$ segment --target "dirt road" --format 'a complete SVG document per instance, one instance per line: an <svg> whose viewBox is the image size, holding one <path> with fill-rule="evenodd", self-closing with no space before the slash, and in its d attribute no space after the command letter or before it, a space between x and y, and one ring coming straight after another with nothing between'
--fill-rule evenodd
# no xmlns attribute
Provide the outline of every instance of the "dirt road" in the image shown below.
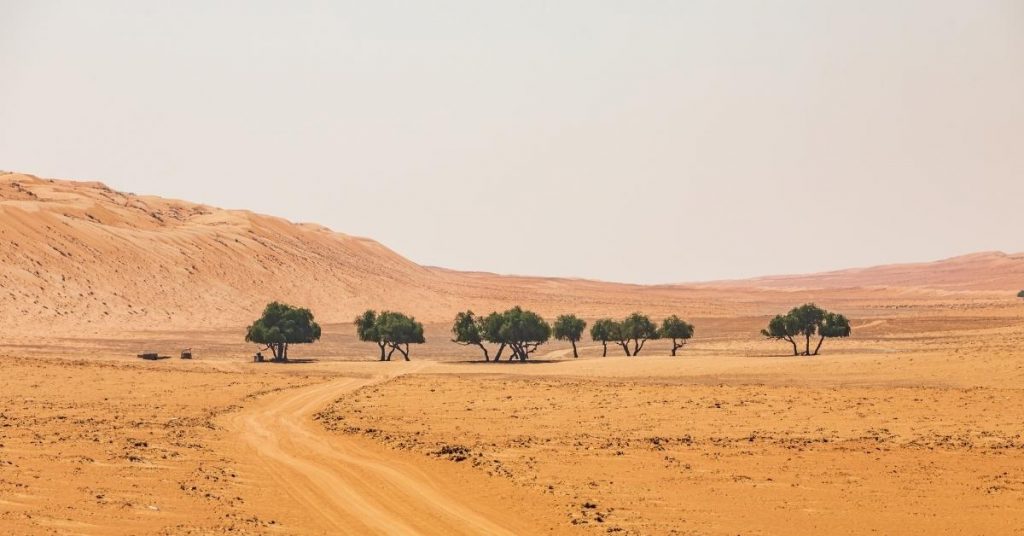
<svg viewBox="0 0 1024 536"><path fill-rule="evenodd" d="M312 417L315 413L345 393L404 374L419 371L428 363L413 363L371 379L344 378L262 397L230 419L229 429L236 435L239 447L250 450L255 469L265 471L280 492L279 500L293 503L289 509L298 508L305 513L302 530L336 534L350 533L407 534L512 534L526 531L518 520L476 500L438 474L422 465L405 461L388 452L371 448L355 439L327 433Z"/></svg>

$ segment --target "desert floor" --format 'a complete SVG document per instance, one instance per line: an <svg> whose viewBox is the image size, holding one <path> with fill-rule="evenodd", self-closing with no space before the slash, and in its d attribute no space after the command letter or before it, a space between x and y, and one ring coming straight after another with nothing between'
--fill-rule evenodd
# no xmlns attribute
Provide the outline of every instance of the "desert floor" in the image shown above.
<svg viewBox="0 0 1024 536"><path fill-rule="evenodd" d="M855 316L853 338L825 343L821 357L789 357L787 344L762 340L756 333L766 318L741 316L697 320L698 337L673 359L662 341L651 343L639 357L623 357L612 346L606 359L590 341L575 360L564 343L545 345L531 363L482 363L476 350L440 342L413 349L413 362L374 362L375 347L355 342L347 325L328 325L322 343L293 347L294 364L252 364L247 358L255 348L240 343L239 330L129 333L124 336L23 339L3 347L0 381L0 532L7 534L324 534L360 533L493 534L1024 534L1024 304L1011 300L974 303L956 296L948 302L889 310L881 305ZM147 348L170 355L183 345L196 347L196 360L141 361L131 356ZM430 324L427 340L445 341L445 325Z"/></svg>

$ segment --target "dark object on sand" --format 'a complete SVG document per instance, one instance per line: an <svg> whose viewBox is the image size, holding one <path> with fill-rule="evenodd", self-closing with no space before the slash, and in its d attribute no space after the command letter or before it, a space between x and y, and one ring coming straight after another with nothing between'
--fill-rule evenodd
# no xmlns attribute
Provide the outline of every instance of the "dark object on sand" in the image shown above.
<svg viewBox="0 0 1024 536"><path fill-rule="evenodd" d="M141 353L136 356L143 359L151 360L155 360L163 358L157 354L159 353L151 353L147 352L145 353Z"/></svg>
<svg viewBox="0 0 1024 536"><path fill-rule="evenodd" d="M264 357L261 352L257 352L253 357L253 362L264 362Z"/></svg>
<svg viewBox="0 0 1024 536"><path fill-rule="evenodd" d="M190 347L186 349L182 350L180 356L181 359L192 359L193 357L192 351Z"/></svg>

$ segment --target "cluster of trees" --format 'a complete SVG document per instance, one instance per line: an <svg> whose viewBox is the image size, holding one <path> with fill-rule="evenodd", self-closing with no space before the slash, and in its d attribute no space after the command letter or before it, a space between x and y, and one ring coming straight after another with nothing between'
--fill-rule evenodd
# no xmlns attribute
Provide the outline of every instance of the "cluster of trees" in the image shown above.
<svg viewBox="0 0 1024 536"><path fill-rule="evenodd" d="M457 314L452 327L453 342L480 347L486 361L492 361L490 344L496 346L493 361L499 361L507 348L509 352L508 360L525 360L551 337L572 343L573 357L578 357L577 344L581 339L588 323L573 314L560 315L551 326L537 313L516 306L503 312L493 312L485 316L477 316L470 310ZM818 355L825 338L850 337L852 330L847 317L809 303L795 308L784 315L776 315L760 333L767 338L788 341L792 346L794 355ZM659 326L643 313L635 312L621 320L603 318L595 321L590 330L592 340L603 343L603 356L607 356L608 343L618 344L627 356L637 356L649 339L667 339L672 341L671 355L675 356L694 334L694 326L675 315L665 318ZM287 361L289 344L311 343L321 338L321 329L310 310L273 301L266 306L261 317L247 328L245 341L264 345L272 352L274 361ZM409 362L410 345L425 343L423 324L400 312L368 310L354 320L358 339L376 343L380 350L380 361L389 361L396 350ZM815 336L817 340L812 352L811 344ZM803 341L802 353L797 342ZM1017 295L1024 298L1024 290Z"/></svg>
<svg viewBox="0 0 1024 536"><path fill-rule="evenodd" d="M380 350L379 361L390 361L393 353L397 351L409 362L409 344L425 344L423 325L414 318L399 312L385 311L378 313L372 309L355 318L354 323L359 340L366 342L373 342L377 344Z"/></svg>
<svg viewBox="0 0 1024 536"><path fill-rule="evenodd" d="M810 303L792 309L786 315L778 315L771 319L767 328L762 330L762 335L771 339L784 340L789 342L792 346L794 355L817 356L825 338L849 337L852 331L851 327L847 318L840 314L829 312ZM816 334L819 338L812 353L811 349L811 341ZM802 336L804 340L804 349L802 353L798 347L798 341Z"/></svg>
<svg viewBox="0 0 1024 536"><path fill-rule="evenodd" d="M592 340L601 342L603 347L602 355L606 356L609 342L621 346L626 356L637 356L648 340L665 338L672 341L671 355L676 356L678 352L694 334L694 326L674 315L664 319L659 327L647 316L638 312L634 312L621 321L606 318L597 320L591 328L590 333Z"/></svg>
<svg viewBox="0 0 1024 536"><path fill-rule="evenodd" d="M500 313L493 312L485 316L477 316L470 310L457 314L452 327L452 341L467 346L478 346L482 351L486 361L492 360L490 350L485 343L498 346L493 361L498 362L507 348L510 352L509 360L517 359L525 361L541 345L551 338L553 331L551 326L537 313L517 306ZM579 340L583 327L578 328L579 333L572 334L577 323L586 324L572 315L563 315L556 320L554 334L558 338L572 341L575 350L575 342Z"/></svg>
<svg viewBox="0 0 1024 536"><path fill-rule="evenodd" d="M266 306L261 317L251 324L247 329L245 340L249 342L266 345L263 350L271 349L274 361L288 361L288 348L290 344L311 343L321 338L321 328L314 320L312 312L308 309L295 307L277 302L272 302Z"/></svg>
<svg viewBox="0 0 1024 536"><path fill-rule="evenodd" d="M571 314L558 316L552 327L537 314L517 306L502 313L494 312L485 316L477 316L471 310L458 313L452 327L453 342L465 345L478 346L482 351L486 362L492 360L491 351L486 344L497 345L497 350L493 357L494 362L500 360L505 349L509 348L512 352L508 359L526 360L533 351L551 337L571 343L574 359L579 356L577 344L583 337L587 322ZM603 356L607 356L607 346L609 342L619 344L627 356L639 354L647 340L663 338L672 340L672 356L693 336L695 327L674 315L665 319L660 327L642 313L633 313L621 321L604 318L596 321L590 332L592 339L603 343Z"/></svg>

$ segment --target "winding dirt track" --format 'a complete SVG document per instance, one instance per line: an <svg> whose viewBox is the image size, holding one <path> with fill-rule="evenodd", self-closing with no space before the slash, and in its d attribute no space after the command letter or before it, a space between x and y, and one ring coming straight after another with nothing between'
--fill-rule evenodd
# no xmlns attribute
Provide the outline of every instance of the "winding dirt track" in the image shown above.
<svg viewBox="0 0 1024 536"><path fill-rule="evenodd" d="M427 363L416 363L397 372L371 379L346 378L266 396L232 417L229 426L241 448L251 450L250 459L273 479L272 485L290 499L289 509L300 509L302 521L310 525L302 531L314 530L332 534L514 534L505 527L519 521L482 504L472 504L474 498L433 471L364 445L358 441L325 431L311 416L344 393L403 374L421 370Z"/></svg>

